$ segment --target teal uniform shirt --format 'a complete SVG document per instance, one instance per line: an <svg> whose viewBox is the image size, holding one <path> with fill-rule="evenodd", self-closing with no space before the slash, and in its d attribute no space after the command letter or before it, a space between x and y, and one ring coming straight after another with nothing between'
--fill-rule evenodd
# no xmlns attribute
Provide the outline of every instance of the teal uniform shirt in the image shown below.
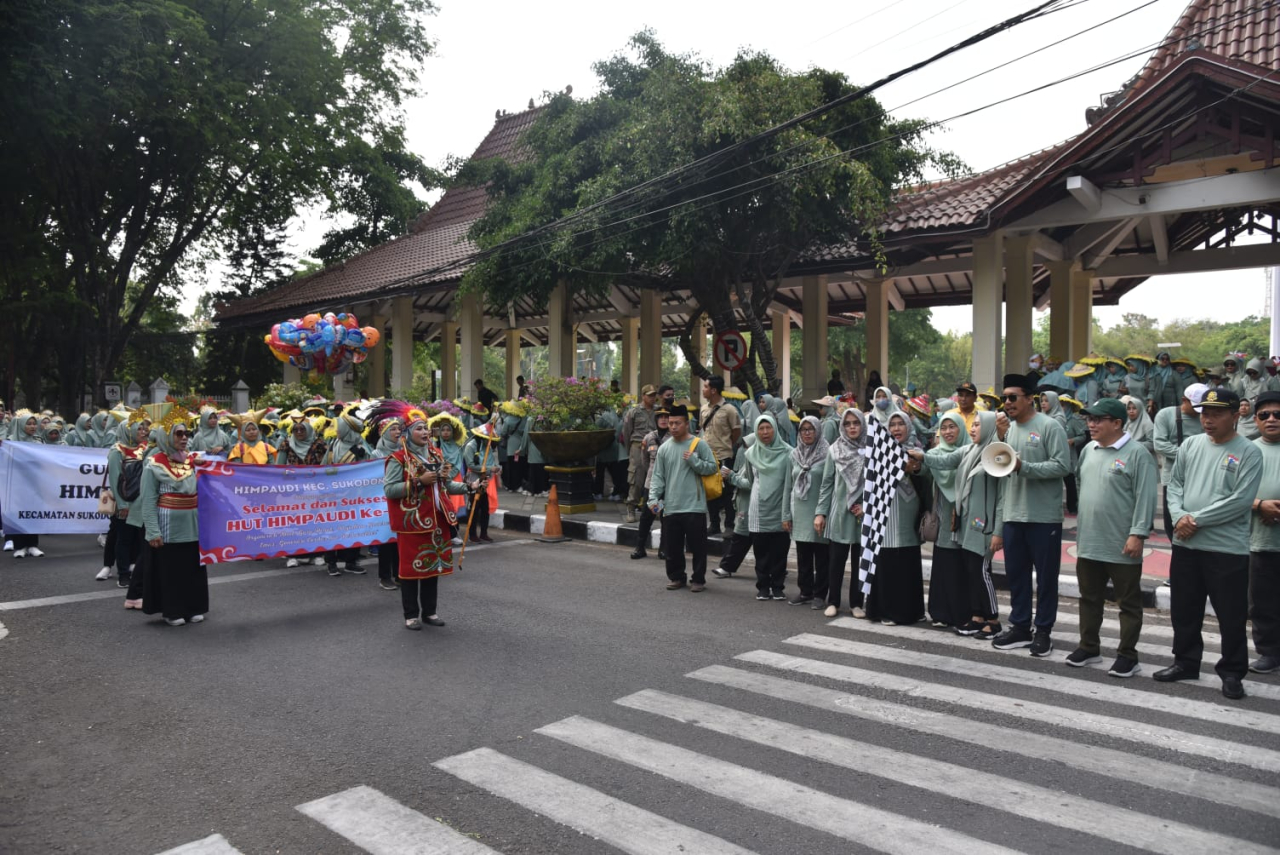
<svg viewBox="0 0 1280 855"><path fill-rule="evenodd" d="M1172 520L1175 526L1182 517L1191 514L1200 528L1190 539L1184 540L1175 534L1174 544L1202 551L1239 555L1244 554L1248 543L1252 503L1257 495L1262 476L1262 454L1257 444L1238 435L1222 444L1213 443L1207 434L1191 438L1182 446L1168 485L1167 500Z"/></svg>
<svg viewBox="0 0 1280 855"><path fill-rule="evenodd" d="M190 496L196 495L196 475L189 468L184 476L177 478L153 457L144 466L141 481L140 494L133 508L141 507L142 513L138 515L131 512L128 521L134 524L134 516L140 516L145 539L149 541L162 537L164 544L192 542L199 540L197 513L196 509L173 509L159 508L157 503L161 496L171 494Z"/></svg>
<svg viewBox="0 0 1280 855"><path fill-rule="evenodd" d="M663 501L665 514L690 513L707 513L706 497L701 478L716 471L717 465L708 444L700 439L688 460L683 460L683 454L691 448L694 437L688 435L682 442L670 438L659 447L650 487L650 504Z"/></svg>
<svg viewBox="0 0 1280 855"><path fill-rule="evenodd" d="M1079 475L1080 480L1077 549L1078 557L1108 563L1140 565L1143 559L1125 556L1122 550L1129 536L1134 535L1145 539L1150 532L1156 505L1157 479L1154 459L1142 444L1124 433L1116 446L1104 447L1092 441L1081 452Z"/></svg>
<svg viewBox="0 0 1280 855"><path fill-rule="evenodd" d="M1063 478L1072 470L1065 428L1055 420L1042 413L1037 413L1024 424L1011 423L1004 440L1016 451L1021 463L1019 471L1006 476L1003 500L1003 522L1040 523L1061 523L1063 519Z"/></svg>
<svg viewBox="0 0 1280 855"><path fill-rule="evenodd" d="M1178 433L1178 421L1181 416L1182 441L1185 442L1188 438L1204 434L1198 417L1182 415L1180 405L1163 409L1157 412L1154 422L1153 451L1162 458L1163 466L1160 473L1161 485L1167 484L1178 455L1179 448Z"/></svg>
<svg viewBox="0 0 1280 855"><path fill-rule="evenodd" d="M1280 499L1280 442L1268 442L1261 438L1255 441L1262 458L1262 473L1256 498L1262 500L1271 500ZM1280 524L1264 524L1259 513L1253 511L1251 518L1250 552L1280 552Z"/></svg>

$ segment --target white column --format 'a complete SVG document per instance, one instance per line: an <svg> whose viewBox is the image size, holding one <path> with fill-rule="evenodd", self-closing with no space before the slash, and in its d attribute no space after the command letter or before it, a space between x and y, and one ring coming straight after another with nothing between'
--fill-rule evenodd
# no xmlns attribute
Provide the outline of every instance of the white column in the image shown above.
<svg viewBox="0 0 1280 855"><path fill-rule="evenodd" d="M640 333L641 338L640 351L640 373L639 382L642 386L651 384L658 386L661 382L662 315L661 304L661 294L653 290L645 289L640 292L641 300Z"/></svg>
<svg viewBox="0 0 1280 855"><path fill-rule="evenodd" d="M869 280L865 282L866 298L865 328L866 332L866 357L865 361L868 372L876 370L887 385L890 381L888 322L889 308L888 297L891 283L884 280Z"/></svg>
<svg viewBox="0 0 1280 855"><path fill-rule="evenodd" d="M392 336L391 340L392 354L392 389L398 392L409 389L413 381L413 352L414 312L413 299L410 295L394 298L392 306Z"/></svg>
<svg viewBox="0 0 1280 855"><path fill-rule="evenodd" d="M332 388L334 401L348 402L351 398L350 392L351 388L347 382L346 372L331 375Z"/></svg>
<svg viewBox="0 0 1280 855"><path fill-rule="evenodd" d="M1071 323L1071 331L1070 360L1077 361L1092 352L1092 313L1094 270L1073 269L1071 275L1071 297L1070 301Z"/></svg>
<svg viewBox="0 0 1280 855"><path fill-rule="evenodd" d="M441 343L441 369L442 377L440 387L440 393L443 400L453 400L459 397L457 370L457 345L459 329L459 323L455 321L446 321L442 324Z"/></svg>
<svg viewBox="0 0 1280 855"><path fill-rule="evenodd" d="M1050 271L1050 353L1044 355L1062 361L1074 361L1075 357L1071 353L1072 326L1071 278L1074 264L1070 261L1048 261L1047 265Z"/></svg>
<svg viewBox="0 0 1280 855"><path fill-rule="evenodd" d="M468 293L462 297L460 317L461 333L461 381L463 394L474 398L475 389L474 381L484 377L484 322L481 302L477 295Z"/></svg>
<svg viewBox="0 0 1280 855"><path fill-rule="evenodd" d="M975 239L973 243L973 331L972 345L973 381L980 391L999 381L1002 350L1001 324L1002 320L1002 298L1004 279L1002 235L998 234Z"/></svg>
<svg viewBox="0 0 1280 855"><path fill-rule="evenodd" d="M705 364L707 342L705 320L697 324L691 336L691 344L699 364ZM690 400L695 408L700 408L703 402L702 393L702 380L690 365Z"/></svg>
<svg viewBox="0 0 1280 855"><path fill-rule="evenodd" d="M282 380L284 384L296 384L301 382L301 372L299 368L288 363L283 363L283 375Z"/></svg>
<svg viewBox="0 0 1280 855"><path fill-rule="evenodd" d="M802 372L803 386L801 394L803 400L808 401L825 396L828 376L828 302L827 279L825 275L804 277L802 281L802 310L804 335L802 341Z"/></svg>
<svg viewBox="0 0 1280 855"><path fill-rule="evenodd" d="M371 315L368 322L369 326L377 330L382 339L377 346L370 349L366 364L368 369L369 381L367 393L370 397L378 398L383 397L387 394L386 359L386 328L387 317L379 315Z"/></svg>
<svg viewBox="0 0 1280 855"><path fill-rule="evenodd" d="M571 298L566 284L561 282L551 294L548 306L548 354L550 375L558 377L574 376L576 361L576 336L573 324Z"/></svg>
<svg viewBox="0 0 1280 855"><path fill-rule="evenodd" d="M1032 351L1033 273L1031 237L1008 237L1005 242L1005 267L1006 271L1005 290L1005 370L1009 373L1026 373Z"/></svg>
<svg viewBox="0 0 1280 855"><path fill-rule="evenodd" d="M636 317L621 318L621 339L620 343L621 357L621 369L620 386L624 392L639 398L638 369L638 343L640 324L640 318Z"/></svg>
<svg viewBox="0 0 1280 855"><path fill-rule="evenodd" d="M784 399L791 397L790 352L791 326L790 315L787 311L772 311L772 317L771 344L781 386L780 393Z"/></svg>
<svg viewBox="0 0 1280 855"><path fill-rule="evenodd" d="M1280 356L1280 267L1271 267L1271 285L1272 289L1271 300L1270 346L1269 356Z"/></svg>
<svg viewBox="0 0 1280 855"><path fill-rule="evenodd" d="M508 399L515 399L518 393L519 385L516 379L520 374L521 336L519 329L510 329L505 332L505 354L506 358L505 373L506 395Z"/></svg>

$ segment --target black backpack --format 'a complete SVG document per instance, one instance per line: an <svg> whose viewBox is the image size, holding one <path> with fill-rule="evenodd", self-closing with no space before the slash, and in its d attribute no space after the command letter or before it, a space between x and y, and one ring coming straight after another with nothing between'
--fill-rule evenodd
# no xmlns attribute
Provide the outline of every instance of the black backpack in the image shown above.
<svg viewBox="0 0 1280 855"><path fill-rule="evenodd" d="M144 463L142 459L136 460L125 460L117 484L116 494L118 498L130 502L137 500L140 494L140 486Z"/></svg>

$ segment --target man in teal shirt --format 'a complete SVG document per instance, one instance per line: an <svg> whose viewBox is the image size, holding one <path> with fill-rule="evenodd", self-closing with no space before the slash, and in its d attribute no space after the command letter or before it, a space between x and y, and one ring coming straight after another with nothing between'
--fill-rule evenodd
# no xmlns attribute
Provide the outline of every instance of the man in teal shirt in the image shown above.
<svg viewBox="0 0 1280 855"><path fill-rule="evenodd" d="M1080 591L1080 646L1065 658L1068 665L1079 667L1101 661L1099 636L1108 579L1113 585L1120 612L1121 635L1117 658L1108 674L1117 677L1131 677L1140 670L1136 648L1142 625L1143 607L1140 583L1144 542L1151 529L1156 501L1156 468L1151 454L1124 430L1128 415L1125 405L1114 399L1103 399L1083 411L1092 441L1082 451L1079 463L1080 493L1077 546L1077 574Z"/></svg>
<svg viewBox="0 0 1280 855"><path fill-rule="evenodd" d="M666 557L666 569L669 580L667 590L678 590L691 581L690 591L697 592L705 590L707 554L707 499L701 478L717 471L715 459L707 443L690 437L687 406L672 405L668 419L669 439L659 447L653 471L648 500L655 515L662 515L661 545ZM690 581L686 579L685 562L686 546L692 553L692 572Z"/></svg>
<svg viewBox="0 0 1280 855"><path fill-rule="evenodd" d="M1248 670L1248 650L1245 626L1248 610L1249 553L1248 548L1251 510L1262 476L1262 455L1257 445L1236 433L1241 398L1228 387L1216 387L1205 394L1200 407L1203 435L1189 439L1182 447L1169 482L1168 498L1175 529L1170 574L1174 664L1152 675L1159 682L1198 679L1203 650L1202 629L1206 596L1212 604L1219 623L1222 654L1216 666L1224 696L1233 700L1245 697L1242 681Z"/></svg>
<svg viewBox="0 0 1280 855"><path fill-rule="evenodd" d="M1154 422L1153 448L1162 461L1160 480L1165 497L1163 515L1166 536L1173 540L1173 522L1169 513L1167 495L1167 484L1180 448L1187 438L1202 434L1198 413L1195 408L1210 388L1204 384L1196 383L1185 388L1178 405L1165 408L1157 412Z"/></svg>
<svg viewBox="0 0 1280 855"><path fill-rule="evenodd" d="M1007 375L1003 382L1004 411L997 418L997 435L1014 449L1018 458L1014 472L1006 477L1002 535L992 538L992 553L1003 548L1011 596L1010 627L996 636L992 643L998 650L1030 647L1032 656L1045 657L1052 651L1051 632L1056 621L1063 521L1063 478L1071 471L1070 452L1065 429L1058 421L1040 412L1033 399L1038 379L1033 375ZM1034 567L1036 587L1035 631L1032 635L1032 574Z"/></svg>
<svg viewBox="0 0 1280 855"><path fill-rule="evenodd" d="M1254 644L1259 658L1250 664L1250 670L1256 673L1272 673L1280 670L1280 391L1267 391L1258 396L1254 416L1261 435L1255 442L1261 452L1263 473L1252 508L1249 577L1252 627Z"/></svg>

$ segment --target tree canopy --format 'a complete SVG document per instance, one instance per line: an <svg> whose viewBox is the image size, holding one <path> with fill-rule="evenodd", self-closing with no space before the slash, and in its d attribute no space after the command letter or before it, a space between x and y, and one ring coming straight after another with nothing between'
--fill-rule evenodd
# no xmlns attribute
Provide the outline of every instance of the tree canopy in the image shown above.
<svg viewBox="0 0 1280 855"><path fill-rule="evenodd" d="M558 284L598 295L616 282L643 288L690 291L698 310L681 340L688 357L691 333L704 312L718 332L737 327L734 303L745 317L754 355L738 381L762 390L779 376L763 321L781 279L802 252L816 245L859 241L869 254L876 250L875 229L896 185L919 178L928 166L955 172L958 162L923 145L921 121L894 121L871 96L852 99L808 121L772 135L762 132L857 90L841 73L818 69L792 74L766 53L742 52L726 68L714 69L695 57L668 53L650 31L632 37L630 51L595 64L601 91L589 100L575 100L567 93L547 96L544 112L523 138L529 157L518 164L497 160L467 164L458 180L489 187L490 206L470 234L487 253L464 278L464 288L478 289L498 308L526 295L545 302ZM700 164L670 180L667 173L692 163ZM571 214L573 221L545 228Z"/></svg>
<svg viewBox="0 0 1280 855"><path fill-rule="evenodd" d="M0 198L0 291L10 309L2 339L11 373L21 373L28 396L38 392L48 354L56 354L62 409L78 410L78 393L88 380L95 389L118 368L128 343L163 288L174 290L201 264L218 253L265 258L300 204L323 202L361 215L355 234L331 233L327 256L337 258L361 240L380 242L404 224L405 193L385 191L391 176L429 179L429 172L405 149L400 114L403 100L415 90L417 67L433 48L422 21L434 8L430 0L47 0L5 4L0 57L0 172L7 177ZM24 357L33 347L43 355L29 362ZM23 347L23 365L14 365L18 346Z"/></svg>

